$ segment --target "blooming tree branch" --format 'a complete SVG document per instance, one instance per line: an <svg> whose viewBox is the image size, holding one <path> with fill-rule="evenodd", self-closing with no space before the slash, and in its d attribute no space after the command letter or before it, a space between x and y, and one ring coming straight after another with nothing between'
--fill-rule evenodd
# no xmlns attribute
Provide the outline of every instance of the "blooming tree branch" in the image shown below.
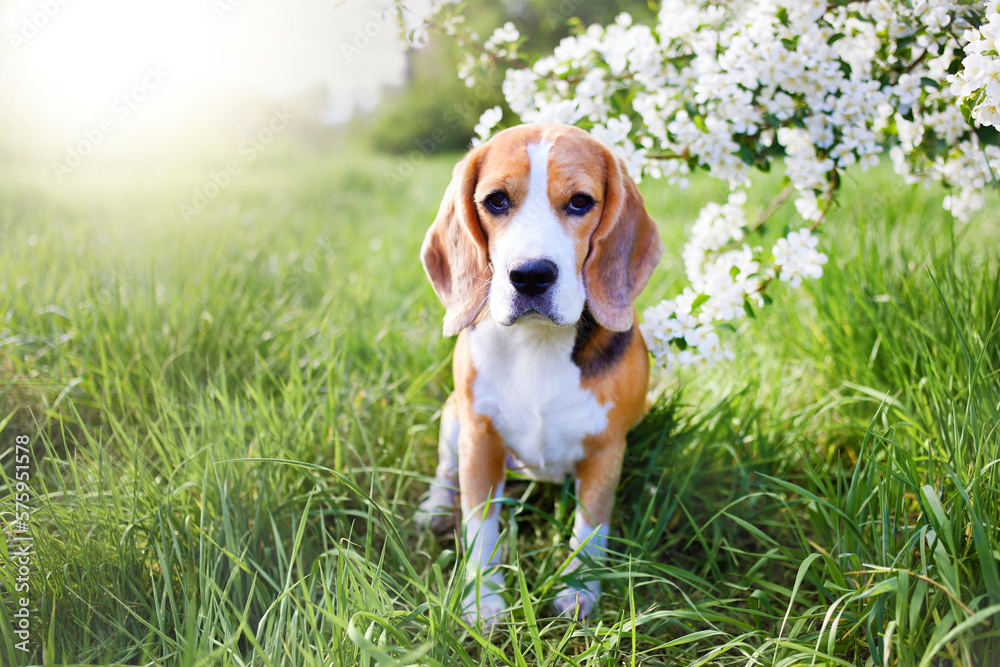
<svg viewBox="0 0 1000 667"><path fill-rule="evenodd" d="M997 53L1000 48L1000 14L998 14L998 4L995 0L987 3L988 7L984 23L977 29L969 29L963 36L965 57L962 62L962 69L955 75L949 76L951 94L963 101L963 109L967 119L972 118L976 123L1000 129L1000 58Z"/></svg>
<svg viewBox="0 0 1000 667"><path fill-rule="evenodd" d="M819 251L816 233L835 198L841 170L857 163L863 170L877 164L886 147L895 171L908 183L939 181L952 188L943 206L963 222L984 206L986 190L996 187L1000 165L1000 73L998 0L833 1L815 0L664 0L655 26L637 24L625 13L609 26L593 25L563 40L551 54L531 60L518 51L523 40L510 22L480 45L476 36L461 37L459 44L477 42L465 55L459 75L469 82L499 64L508 65L502 87L508 106L521 122L553 122L580 125L617 151L636 180L651 176L686 188L691 170L700 168L729 184L731 192L725 204L709 203L699 214L682 254L689 285L681 294L646 310L642 330L655 358L664 365L712 362L733 356L721 346L718 333L769 300L764 292L775 278L793 287L821 276L828 256ZM783 161L786 186L761 217L765 219L792 197L800 224L766 252L749 241L760 222L749 226L744 211L751 170L766 170ZM461 14L446 2L433 18L449 35L461 32ZM476 130L483 141L505 120L499 106L484 113Z"/></svg>

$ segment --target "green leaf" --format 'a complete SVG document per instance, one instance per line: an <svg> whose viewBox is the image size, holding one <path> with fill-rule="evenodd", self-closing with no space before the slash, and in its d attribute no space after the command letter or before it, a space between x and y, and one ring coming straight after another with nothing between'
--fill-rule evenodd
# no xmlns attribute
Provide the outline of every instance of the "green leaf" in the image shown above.
<svg viewBox="0 0 1000 667"><path fill-rule="evenodd" d="M921 487L921 491L924 501L925 507L930 510L929 515L925 509L925 514L938 536L946 540L950 549L954 552L954 545L952 541L952 526L933 486L928 484Z"/></svg>
<svg viewBox="0 0 1000 667"><path fill-rule="evenodd" d="M781 127L781 121L774 114L768 113L763 115L763 119L766 124L771 127L777 128Z"/></svg>
<svg viewBox="0 0 1000 667"><path fill-rule="evenodd" d="M783 619L781 627L778 633L779 637L783 636L785 626L791 613L792 606L797 597L797 593L812 563L822 556L818 553L812 553L803 560L799 567L791 593L789 597L789 604Z"/></svg>
<svg viewBox="0 0 1000 667"><path fill-rule="evenodd" d="M401 664L398 661L359 631L352 618L348 625L347 632L348 637L362 652L375 658L379 667L396 666ZM370 629L377 625L373 622Z"/></svg>
<svg viewBox="0 0 1000 667"><path fill-rule="evenodd" d="M763 613L753 614L754 623L758 631L762 629L762 622L761 615L764 613L772 617L776 615L775 614L768 597L766 593L760 589L756 589L748 598L748 606L750 610Z"/></svg>
<svg viewBox="0 0 1000 667"><path fill-rule="evenodd" d="M983 579L992 604L1000 604L1000 575L987 532L980 511L972 501L963 487L957 475L949 470L949 476L959 491L969 513L972 531L973 543L980 563Z"/></svg>
<svg viewBox="0 0 1000 667"><path fill-rule="evenodd" d="M937 637L938 633L936 631L934 636L937 640L925 653L920 662L918 667L926 667L931 664L934 657L953 638L965 630L979 624L987 621L993 616L1000 614L1000 605L994 605L978 612L967 618L942 636Z"/></svg>
<svg viewBox="0 0 1000 667"><path fill-rule="evenodd" d="M532 641L538 665L542 663L543 659L542 642L539 632L537 620L534 611L531 598L522 568L517 568L518 579L525 619L530 637ZM517 643L516 638L512 638L514 643Z"/></svg>
<svg viewBox="0 0 1000 667"><path fill-rule="evenodd" d="M966 121L971 124L973 124L972 113L980 98L983 93L981 92L975 96L965 99L960 106L962 114Z"/></svg>
<svg viewBox="0 0 1000 667"><path fill-rule="evenodd" d="M870 597L896 592L898 585L898 580L894 578L882 581L852 598L855 601L864 599Z"/></svg>

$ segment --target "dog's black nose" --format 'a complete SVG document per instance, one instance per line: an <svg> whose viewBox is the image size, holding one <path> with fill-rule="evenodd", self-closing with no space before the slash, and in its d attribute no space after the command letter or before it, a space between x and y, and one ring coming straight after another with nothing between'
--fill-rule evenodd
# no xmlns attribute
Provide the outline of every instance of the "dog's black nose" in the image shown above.
<svg viewBox="0 0 1000 667"><path fill-rule="evenodd" d="M545 292L551 285L555 283L558 276L558 269L554 262L545 259L529 261L509 271L509 280L518 293L528 296L536 296Z"/></svg>

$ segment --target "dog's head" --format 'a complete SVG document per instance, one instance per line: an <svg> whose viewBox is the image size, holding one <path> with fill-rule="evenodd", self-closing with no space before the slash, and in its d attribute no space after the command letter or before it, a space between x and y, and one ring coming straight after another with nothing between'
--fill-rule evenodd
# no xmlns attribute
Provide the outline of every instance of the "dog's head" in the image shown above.
<svg viewBox="0 0 1000 667"><path fill-rule="evenodd" d="M656 227L645 210L643 200L624 165L604 145L579 128L560 125L522 125L501 132L486 143L470 151L456 167L437 216L426 235L421 252L423 264L436 293L445 306L444 335L454 335L487 313L499 324L507 326L526 321L548 322L561 326L576 325L586 305L599 323L612 331L625 331L633 325L633 299L643 290L663 250Z"/></svg>

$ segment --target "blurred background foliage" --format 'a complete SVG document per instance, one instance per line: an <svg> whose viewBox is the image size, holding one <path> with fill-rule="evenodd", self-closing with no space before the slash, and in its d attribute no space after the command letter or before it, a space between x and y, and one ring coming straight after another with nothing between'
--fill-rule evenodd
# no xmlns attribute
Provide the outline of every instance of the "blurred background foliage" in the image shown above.
<svg viewBox="0 0 1000 667"><path fill-rule="evenodd" d="M428 45L408 53L408 82L403 86L390 90L371 116L357 118L355 124L371 137L373 149L402 155L416 149L424 153L465 150L474 134L474 128L483 110L499 105L510 116L502 94L503 68L493 71L491 79L470 89L456 74L459 65L455 39L437 31L431 31ZM618 0L603 2L586 2L582 0L508 0L499 3L473 0L465 5L467 29L485 39L498 27L509 21L515 25L524 41L520 52L530 56L547 54L565 37L590 25L611 23L620 12L629 12L637 22L650 22L655 14L655 3Z"/></svg>
<svg viewBox="0 0 1000 667"><path fill-rule="evenodd" d="M202 165L228 152L248 134L259 130L276 107L287 109L296 117L290 132L307 148L333 153L346 145L395 155L436 154L464 151L473 137L475 126L483 110L499 105L507 112L502 92L504 69L498 66L486 80L470 89L458 76L459 51L456 39L432 28L425 45L405 52L406 66L400 82L393 84L388 61L379 69L385 46L361 47L358 58L344 57L354 35L330 36L331 48L320 68L369 71L379 94L374 97L347 85L319 81L282 94L226 82L199 91L182 102L157 108L159 97L173 97L175 90L151 91L149 102L121 123L114 116L115 128L85 162L97 168L150 161ZM68 148L80 142L109 112L113 97L127 88L111 86L90 110L65 111L66 124L56 127L44 113L36 113L56 83L17 81L12 75L36 45L31 43L24 53L0 54L0 123L6 130L0 134L0 159L9 163L41 163L49 166L64 159ZM524 62L552 51L561 39L590 25L611 23L620 12L629 12L637 22L653 22L658 7L653 2L621 0L597 3L584 0L506 0L500 3L472 0L459 6L466 18L466 29L484 39L509 20L516 26L523 40L520 50ZM335 102L355 109L349 119L330 115ZM350 1L332 11L353 8L371 22L360 1ZM390 21L375 38L383 39L400 29ZM302 55L289 49L288 68ZM73 105L64 94L58 103L65 109ZM299 69L307 69L317 64L306 59ZM169 80L163 89L185 82ZM136 60L136 73L146 65Z"/></svg>

